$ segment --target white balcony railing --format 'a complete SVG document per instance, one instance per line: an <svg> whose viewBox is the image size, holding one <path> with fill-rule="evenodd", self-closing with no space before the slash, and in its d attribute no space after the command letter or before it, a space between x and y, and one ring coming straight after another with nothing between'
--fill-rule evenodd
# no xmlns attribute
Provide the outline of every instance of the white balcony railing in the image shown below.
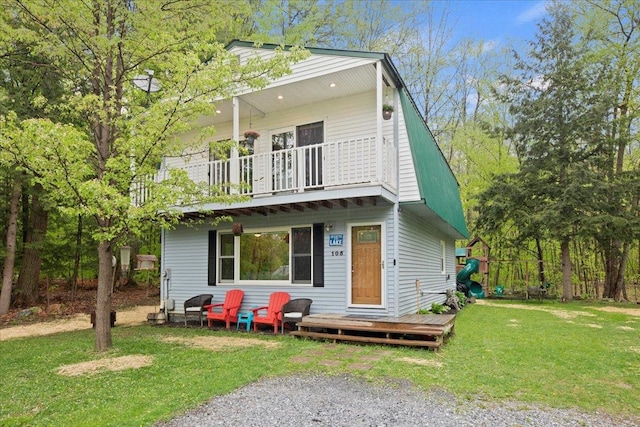
<svg viewBox="0 0 640 427"><path fill-rule="evenodd" d="M397 188L396 175L396 153L393 143L385 139L378 145L374 136L295 148L245 156L234 159L211 161L182 166L191 180L197 183L204 182L225 192L252 196L290 192L302 192L307 190L342 186L365 185L381 185L394 192ZM160 180L167 176L168 170L164 169L159 171L155 179ZM238 172L237 179L232 172L235 167Z"/></svg>

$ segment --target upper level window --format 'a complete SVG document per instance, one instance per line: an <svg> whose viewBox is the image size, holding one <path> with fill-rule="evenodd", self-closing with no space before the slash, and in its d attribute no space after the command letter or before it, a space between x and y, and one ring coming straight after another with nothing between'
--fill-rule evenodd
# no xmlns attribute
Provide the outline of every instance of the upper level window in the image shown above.
<svg viewBox="0 0 640 427"><path fill-rule="evenodd" d="M228 160L231 156L231 148L232 144L230 140L219 140L209 144L209 161L224 160Z"/></svg>
<svg viewBox="0 0 640 427"><path fill-rule="evenodd" d="M307 187L314 187L318 188L322 186L323 182L322 147L318 145L324 143L324 124L322 121L303 125L297 127L297 147L306 147L303 154L304 158L304 171L305 169L304 184Z"/></svg>
<svg viewBox="0 0 640 427"><path fill-rule="evenodd" d="M323 133L324 125L322 121L303 125L296 127L297 133L297 146L306 146L320 144L324 143L324 138Z"/></svg>

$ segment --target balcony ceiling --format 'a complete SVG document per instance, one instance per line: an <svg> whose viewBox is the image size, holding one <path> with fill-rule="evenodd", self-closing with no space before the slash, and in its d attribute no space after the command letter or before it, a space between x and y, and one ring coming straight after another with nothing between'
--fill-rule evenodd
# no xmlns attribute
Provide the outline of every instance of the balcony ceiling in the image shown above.
<svg viewBox="0 0 640 427"><path fill-rule="evenodd" d="M250 113L256 118L280 110L286 110L313 103L352 95L367 92L374 91L376 87L376 68L372 65L367 65L320 76L305 80L281 85L274 84L263 90L246 94L240 96L240 118L248 118ZM215 104L219 112L212 121L211 118L206 119L206 123L213 124L231 121L233 109L231 100L224 100ZM333 82L336 87L330 87ZM277 98L282 95L282 99Z"/></svg>
<svg viewBox="0 0 640 427"><path fill-rule="evenodd" d="M385 196L375 196L371 195L361 197L345 197L283 203L276 203L257 206L235 208L231 207L216 209L209 213L193 212L185 212L185 218L192 219L203 219L209 217L230 217L237 218L243 216L270 216L278 214L285 214L308 211L323 212L334 209L361 208L365 209L391 203Z"/></svg>

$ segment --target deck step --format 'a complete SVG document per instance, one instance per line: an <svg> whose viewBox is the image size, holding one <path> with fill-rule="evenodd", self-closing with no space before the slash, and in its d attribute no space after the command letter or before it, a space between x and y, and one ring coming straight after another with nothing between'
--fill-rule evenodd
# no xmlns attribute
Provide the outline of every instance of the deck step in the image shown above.
<svg viewBox="0 0 640 427"><path fill-rule="evenodd" d="M291 332L291 335L310 338L343 341L348 341L368 343L388 344L417 347L426 347L436 349L441 346L442 342L441 340L430 341L426 340L414 340L395 338L373 337L344 334L326 333L299 330Z"/></svg>
<svg viewBox="0 0 640 427"><path fill-rule="evenodd" d="M297 326L303 328L311 328L334 329L343 330L379 332L387 333L400 334L422 335L429 336L439 336L448 334L452 326L441 327L437 327L417 325L404 325L380 326L361 325L354 322L350 322L346 324L338 322L323 322L303 321L298 323Z"/></svg>
<svg viewBox="0 0 640 427"><path fill-rule="evenodd" d="M437 350L444 342L447 337L453 333L455 322L455 315L435 317L416 316L412 315L399 317L365 316L359 318L353 315L317 314L304 317L302 321L297 323L298 330L290 333L294 336L339 341L346 341L431 348Z"/></svg>

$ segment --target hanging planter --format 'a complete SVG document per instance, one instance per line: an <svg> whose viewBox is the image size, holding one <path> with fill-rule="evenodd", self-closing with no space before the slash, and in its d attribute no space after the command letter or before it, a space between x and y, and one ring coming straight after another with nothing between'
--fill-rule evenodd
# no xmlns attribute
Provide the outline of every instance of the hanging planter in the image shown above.
<svg viewBox="0 0 640 427"><path fill-rule="evenodd" d="M257 131L253 130L248 130L244 132L245 141L246 140L248 144L253 145L253 144L258 137L259 139L260 134Z"/></svg>
<svg viewBox="0 0 640 427"><path fill-rule="evenodd" d="M392 106L388 104L384 104L382 108L383 119L386 120L387 120L391 119L392 115L392 114L394 110L393 106Z"/></svg>

